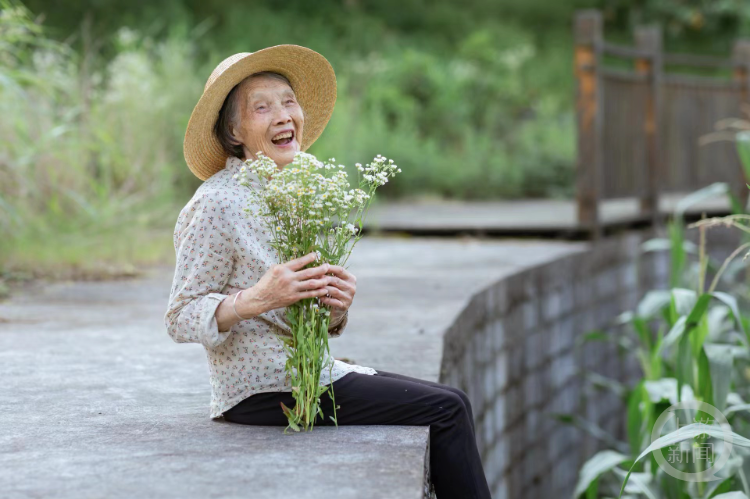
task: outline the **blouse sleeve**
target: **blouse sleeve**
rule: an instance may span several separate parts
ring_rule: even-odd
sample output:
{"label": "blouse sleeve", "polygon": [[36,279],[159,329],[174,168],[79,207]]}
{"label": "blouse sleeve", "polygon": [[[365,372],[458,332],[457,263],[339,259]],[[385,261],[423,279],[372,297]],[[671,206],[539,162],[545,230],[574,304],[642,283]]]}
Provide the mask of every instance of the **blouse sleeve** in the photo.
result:
{"label": "blouse sleeve", "polygon": [[328,334],[329,338],[335,338],[339,337],[344,330],[348,321],[348,310],[344,316],[342,320],[339,324],[328,330]]}
{"label": "blouse sleeve", "polygon": [[232,329],[220,333],[214,312],[228,295],[221,293],[228,281],[233,268],[234,252],[229,222],[224,218],[224,208],[215,193],[206,193],[194,199],[180,212],[174,234],[174,245],[176,253],[176,267],[167,310],[164,319],[170,337],[177,343],[200,343],[209,348],[216,348],[230,336]]}

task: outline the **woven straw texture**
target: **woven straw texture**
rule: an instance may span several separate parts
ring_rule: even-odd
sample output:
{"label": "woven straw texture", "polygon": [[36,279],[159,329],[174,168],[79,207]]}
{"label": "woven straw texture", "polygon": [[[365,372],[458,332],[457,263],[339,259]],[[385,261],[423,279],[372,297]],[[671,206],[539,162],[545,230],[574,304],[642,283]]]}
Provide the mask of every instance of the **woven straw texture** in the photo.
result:
{"label": "woven straw texture", "polygon": [[216,67],[208,79],[202,95],[193,111],[188,124],[184,141],[184,156],[190,170],[199,178],[204,181],[224,168],[228,156],[221,146],[213,131],[220,110],[228,93],[247,76],[262,71],[272,71],[283,75],[289,79],[298,101],[305,114],[305,123],[300,143],[301,151],[307,150],[321,134],[332,114],[336,98],[336,79],[332,66],[322,55],[305,47],[294,45],[278,45],[250,53],[239,53],[227,58]]}

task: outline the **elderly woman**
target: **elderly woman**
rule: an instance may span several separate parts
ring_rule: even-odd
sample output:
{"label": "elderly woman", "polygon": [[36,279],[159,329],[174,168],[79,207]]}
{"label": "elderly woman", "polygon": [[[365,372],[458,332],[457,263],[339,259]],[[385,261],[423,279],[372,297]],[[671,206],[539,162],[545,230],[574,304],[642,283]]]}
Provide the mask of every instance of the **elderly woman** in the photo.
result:
{"label": "elderly woman", "polygon": [[[174,234],[176,270],[164,323],[173,341],[201,343],[207,352],[211,389],[210,418],[248,425],[288,425],[279,403],[292,407],[295,403],[285,371],[286,353],[277,335],[291,335],[283,307],[313,296],[332,309],[329,337],[338,337],[346,327],[349,309],[356,292],[356,276],[339,265],[315,264],[315,253],[281,263],[269,240],[270,233],[244,210],[250,203],[250,190],[234,178],[246,159],[254,159],[258,150],[273,159],[280,169],[291,163],[297,151],[304,151],[319,137],[330,118],[336,97],[336,79],[326,58],[308,48],[284,44],[251,53],[239,53],[223,61],[210,76],[188,124],[183,150],[190,170],[204,182],[179,215]],[[471,406],[465,392],[449,386],[332,359],[334,368],[321,371],[320,385],[333,384],[338,425],[430,425],[432,482],[439,499],[491,497],[476,444]],[[318,417],[315,424],[330,425],[334,407],[328,391],[321,398],[321,407],[326,417]]]}

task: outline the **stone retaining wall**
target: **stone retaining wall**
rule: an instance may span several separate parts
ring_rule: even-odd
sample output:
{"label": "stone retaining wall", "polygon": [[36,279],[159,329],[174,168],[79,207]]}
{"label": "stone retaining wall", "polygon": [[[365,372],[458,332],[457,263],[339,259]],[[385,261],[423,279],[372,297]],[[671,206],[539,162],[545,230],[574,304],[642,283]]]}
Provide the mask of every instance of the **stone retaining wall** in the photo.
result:
{"label": "stone retaining wall", "polygon": [[[654,236],[640,232],[631,232],[606,239],[585,251],[566,256],[544,265],[518,272],[476,293],[445,335],[440,382],[463,389],[471,400],[477,428],[477,440],[493,495],[497,499],[511,498],[570,497],[576,482],[580,465],[599,448],[600,444],[579,430],[552,418],[553,413],[575,413],[624,439],[625,409],[619,397],[610,391],[603,390],[588,394],[583,373],[590,371],[631,384],[640,374],[638,364],[629,356],[620,355],[614,342],[588,342],[576,348],[576,340],[594,328],[612,332],[611,322],[620,312],[633,309],[647,290],[668,288],[670,256],[665,251],[641,254],[640,243]],[[709,231],[709,251],[720,256],[726,255],[739,244],[737,237],[727,231],[720,233]]]}

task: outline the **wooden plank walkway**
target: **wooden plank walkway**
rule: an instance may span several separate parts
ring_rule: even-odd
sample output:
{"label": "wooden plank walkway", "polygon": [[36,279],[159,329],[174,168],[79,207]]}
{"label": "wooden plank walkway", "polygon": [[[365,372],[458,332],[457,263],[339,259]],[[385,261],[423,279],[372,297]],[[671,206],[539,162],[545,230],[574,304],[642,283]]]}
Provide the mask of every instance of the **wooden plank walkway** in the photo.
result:
{"label": "wooden plank walkway", "polygon": [[[575,200],[530,199],[532,200],[483,201],[466,202],[456,201],[391,202],[381,201],[372,205],[363,225],[364,230],[370,232],[405,232],[424,235],[454,235],[462,232],[514,236],[525,235],[539,237],[579,237],[587,235],[586,228],[578,225]],[[632,198],[604,201],[600,206],[603,227],[607,230],[646,224],[647,220],[638,213],[638,199]],[[714,198],[697,204],[685,213],[688,218],[699,218],[703,211],[709,217],[730,213],[728,199]],[[676,206],[687,194],[663,195],[660,204],[660,210],[664,218],[673,213]]]}

